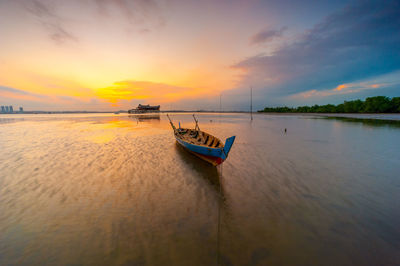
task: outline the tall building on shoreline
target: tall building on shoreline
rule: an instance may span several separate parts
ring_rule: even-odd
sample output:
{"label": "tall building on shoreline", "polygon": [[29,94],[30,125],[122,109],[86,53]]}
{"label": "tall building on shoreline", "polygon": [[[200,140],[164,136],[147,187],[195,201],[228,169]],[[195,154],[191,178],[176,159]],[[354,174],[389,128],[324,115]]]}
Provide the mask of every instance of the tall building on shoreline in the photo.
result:
{"label": "tall building on shoreline", "polygon": [[[6,106],[8,105],[3,105],[5,106],[1,106],[1,110],[0,113],[7,114],[12,113],[10,114],[14,113],[14,110],[12,105]],[[23,113],[23,109],[22,107],[19,108],[21,113],[22,111]]]}

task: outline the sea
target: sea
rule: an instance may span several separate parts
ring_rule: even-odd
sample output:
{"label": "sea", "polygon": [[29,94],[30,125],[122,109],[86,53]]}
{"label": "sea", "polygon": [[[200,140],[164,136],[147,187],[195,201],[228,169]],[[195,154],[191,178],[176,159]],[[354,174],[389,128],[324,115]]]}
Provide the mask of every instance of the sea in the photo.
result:
{"label": "sea", "polygon": [[[93,114],[24,114],[0,115],[0,265],[400,265],[400,115],[390,115],[390,120],[374,116],[327,117],[323,115],[279,114],[253,114],[253,120],[246,113],[196,113],[200,128],[224,141],[227,137],[237,136],[227,160],[216,168],[189,153],[176,143],[169,121],[164,113],[141,115],[98,113]],[[193,128],[195,124],[191,113],[171,113],[170,117],[177,126]]]}

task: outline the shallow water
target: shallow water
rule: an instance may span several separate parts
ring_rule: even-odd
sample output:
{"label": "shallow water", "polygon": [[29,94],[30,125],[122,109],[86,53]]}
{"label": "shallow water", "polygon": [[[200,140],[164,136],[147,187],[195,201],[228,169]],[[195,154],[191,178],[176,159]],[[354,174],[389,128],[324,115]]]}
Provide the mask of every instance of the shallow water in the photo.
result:
{"label": "shallow water", "polygon": [[[201,129],[223,139],[232,135],[237,137],[227,161],[217,169],[188,153],[176,144],[166,116],[135,116],[104,114],[55,114],[49,115],[0,115],[0,265],[17,264],[59,265],[81,264],[102,265],[118,264],[137,265],[296,265],[394,265],[400,263],[400,128],[396,124],[334,119],[309,116],[256,114],[252,123],[247,114],[197,114]],[[190,128],[194,125],[190,114],[172,114],[172,120]]]}

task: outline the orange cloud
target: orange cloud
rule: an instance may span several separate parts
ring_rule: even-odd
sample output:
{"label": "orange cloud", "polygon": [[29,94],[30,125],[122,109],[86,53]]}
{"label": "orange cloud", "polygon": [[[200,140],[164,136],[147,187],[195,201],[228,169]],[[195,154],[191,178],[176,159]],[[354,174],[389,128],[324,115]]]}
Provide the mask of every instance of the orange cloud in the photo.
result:
{"label": "orange cloud", "polygon": [[379,88],[383,86],[383,84],[373,84],[369,86],[372,88]]}
{"label": "orange cloud", "polygon": [[340,84],[342,85],[338,85],[334,90],[341,91],[342,89],[346,89],[346,88],[350,87],[350,84]]}
{"label": "orange cloud", "polygon": [[160,103],[175,101],[184,98],[190,98],[203,95],[210,92],[197,88],[183,87],[166,84],[143,81],[131,81],[122,81],[116,82],[111,86],[95,90],[96,96],[109,102],[115,106],[118,106],[118,102],[124,100],[142,100],[150,99],[155,102]]}
{"label": "orange cloud", "polygon": [[362,82],[358,83],[351,83],[343,84],[339,85],[333,89],[325,90],[311,90],[292,95],[291,97],[296,99],[301,98],[322,97],[330,96],[332,95],[345,94],[356,93],[361,91],[364,90],[380,88],[389,85],[389,83],[378,83],[370,84],[367,82]]}

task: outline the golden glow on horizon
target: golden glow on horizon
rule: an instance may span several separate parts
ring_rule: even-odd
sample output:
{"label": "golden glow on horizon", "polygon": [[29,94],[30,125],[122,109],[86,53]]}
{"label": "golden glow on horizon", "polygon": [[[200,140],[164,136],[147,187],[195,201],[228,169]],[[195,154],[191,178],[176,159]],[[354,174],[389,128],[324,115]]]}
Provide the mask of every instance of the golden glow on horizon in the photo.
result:
{"label": "golden glow on horizon", "polygon": [[[105,110],[118,105],[122,109],[131,108],[132,102],[136,100],[145,103],[161,104],[177,102],[176,107],[187,99],[198,101],[201,108],[202,100],[217,97],[221,92],[235,88],[238,80],[238,70],[230,67],[237,60],[249,55],[247,37],[237,37],[248,34],[248,24],[240,22],[230,16],[223,18],[215,13],[206,22],[202,15],[195,18],[190,14],[193,23],[181,23],[187,20],[186,13],[179,9],[152,10],[156,13],[146,14],[144,21],[132,23],[116,3],[108,3],[105,8],[110,9],[106,17],[89,3],[78,3],[68,1],[62,5],[53,5],[44,1],[38,1],[42,5],[32,2],[25,10],[19,5],[7,5],[5,9],[0,9],[0,15],[7,16],[8,24],[0,24],[0,28],[6,37],[0,44],[3,52],[0,56],[0,86],[9,87],[10,91],[0,93],[10,99],[19,99],[22,106],[25,99],[27,105],[54,108],[86,109],[91,102],[92,110]],[[179,12],[169,17],[166,25],[159,24],[159,12]],[[243,2],[236,9],[239,15],[243,10]],[[197,10],[196,6],[187,5],[186,8]],[[232,23],[237,23],[236,27],[232,27]]]}
{"label": "golden glow on horizon", "polygon": [[[68,57],[67,53],[56,57],[60,61],[56,65],[53,57],[42,54],[32,56],[21,65],[16,64],[0,65],[0,72],[7,74],[0,77],[0,85],[27,92],[27,95],[11,93],[6,93],[9,97],[22,100],[35,100],[45,102],[44,96],[50,97],[54,96],[67,97],[73,97],[80,101],[89,101],[93,99],[98,99],[103,102],[108,102],[110,106],[120,106],[120,102],[134,100],[147,100],[157,103],[164,103],[177,101],[184,98],[213,97],[223,91],[234,87],[233,69],[227,67],[219,66],[217,62],[199,62],[197,66],[187,66],[166,68],[166,59],[159,63],[155,58],[153,63],[143,62],[144,69],[136,74],[125,69],[140,69],[141,62],[137,61],[133,63],[127,60],[119,62],[119,67],[115,67],[118,63],[112,60],[103,65],[95,61],[91,62],[85,61],[81,64],[76,55]],[[60,101],[56,98],[52,97],[53,102]],[[151,70],[150,65],[157,66]],[[130,82],[132,77],[136,78]]]}
{"label": "golden glow on horizon", "polygon": [[160,83],[137,81],[122,81],[120,82],[116,82],[111,86],[95,90],[96,96],[109,102],[114,106],[119,106],[119,102],[122,100],[131,100],[135,99],[144,100],[150,99],[155,102],[160,103],[164,103],[176,101],[185,98],[194,98],[211,94],[215,94],[215,92],[204,89],[193,88],[187,87],[183,87]]}
{"label": "golden glow on horizon", "polygon": [[[55,13],[36,14],[19,7],[19,5],[7,7],[20,15],[9,17],[11,27],[0,26],[7,38],[0,45],[4,52],[0,57],[0,86],[12,88],[8,92],[0,91],[8,99],[19,99],[22,105],[24,101],[33,106],[49,105],[62,108],[67,107],[85,109],[91,101],[94,109],[106,110],[111,106],[119,106],[124,109],[132,107],[130,103],[134,100],[155,104],[170,103],[187,99],[197,99],[212,98],[224,91],[235,88],[237,79],[236,70],[230,67],[237,59],[247,55],[248,44],[246,38],[236,39],[238,28],[230,32],[225,30],[222,36],[219,29],[205,29],[203,18],[199,18],[202,23],[191,26],[182,25],[179,20],[159,28],[152,26],[145,34],[132,27],[127,31],[125,18],[112,13],[110,17],[99,22],[97,13],[90,5],[85,9],[80,7],[72,13],[68,13],[68,8],[64,9],[50,5],[47,11]],[[54,40],[57,33],[61,34],[64,39]],[[60,28],[48,26],[54,24],[66,31],[58,32]],[[10,12],[0,10],[3,15]],[[77,19],[63,19],[64,17]],[[226,23],[231,24],[229,18]]]}

